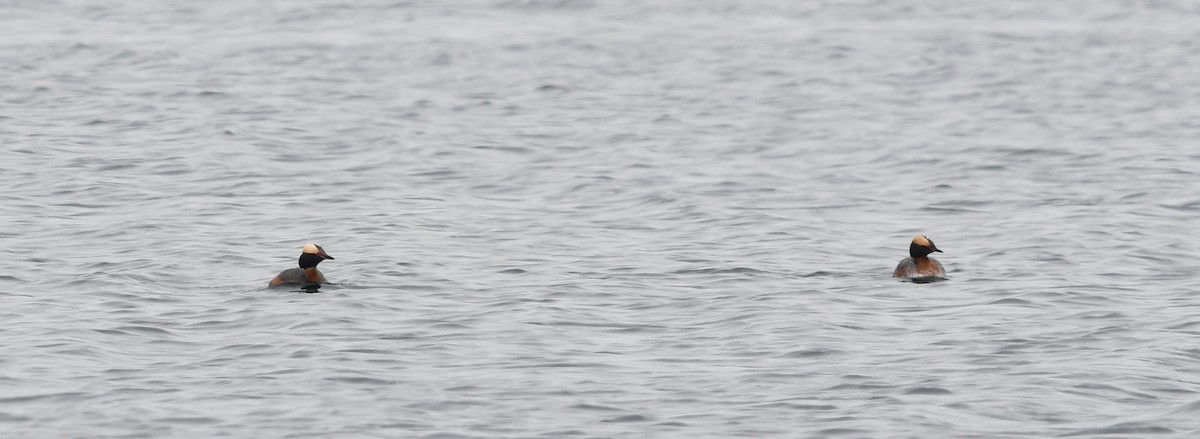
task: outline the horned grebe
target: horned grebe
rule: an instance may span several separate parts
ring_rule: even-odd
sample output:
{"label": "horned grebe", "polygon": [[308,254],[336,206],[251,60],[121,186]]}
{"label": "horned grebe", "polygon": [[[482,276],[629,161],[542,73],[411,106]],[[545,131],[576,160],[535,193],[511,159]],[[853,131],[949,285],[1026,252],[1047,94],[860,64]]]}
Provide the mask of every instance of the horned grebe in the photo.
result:
{"label": "horned grebe", "polygon": [[945,277],[945,271],[941,263],[927,256],[933,252],[942,252],[925,235],[918,235],[912,239],[909,249],[910,257],[901,261],[893,273],[893,277],[934,279]]}
{"label": "horned grebe", "polygon": [[324,259],[335,259],[330,256],[318,245],[311,243],[307,243],[303,247],[301,256],[299,258],[299,268],[293,268],[283,271],[270,281],[269,287],[274,287],[286,284],[299,284],[304,285],[325,283],[327,279],[317,270],[316,266]]}

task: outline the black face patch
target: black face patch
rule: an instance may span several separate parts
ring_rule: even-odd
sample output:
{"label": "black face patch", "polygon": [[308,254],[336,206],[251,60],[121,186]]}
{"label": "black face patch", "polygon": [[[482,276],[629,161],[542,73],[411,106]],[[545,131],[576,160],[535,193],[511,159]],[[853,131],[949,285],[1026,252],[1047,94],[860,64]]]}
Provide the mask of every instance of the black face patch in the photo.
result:
{"label": "black face patch", "polygon": [[910,256],[914,258],[925,257],[934,251],[932,248],[916,244],[911,242],[909,250]]}
{"label": "black face patch", "polygon": [[299,257],[299,267],[305,269],[317,266],[317,264],[323,259],[320,255],[305,253]]}

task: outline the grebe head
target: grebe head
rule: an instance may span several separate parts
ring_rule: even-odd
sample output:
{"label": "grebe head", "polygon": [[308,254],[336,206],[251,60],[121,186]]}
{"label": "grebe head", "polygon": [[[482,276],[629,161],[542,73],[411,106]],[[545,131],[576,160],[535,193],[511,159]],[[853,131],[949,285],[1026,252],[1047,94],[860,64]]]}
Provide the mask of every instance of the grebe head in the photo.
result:
{"label": "grebe head", "polygon": [[303,246],[302,254],[299,259],[299,266],[302,268],[307,268],[314,267],[321,261],[325,259],[336,259],[327,254],[320,246],[313,243],[308,243]]}
{"label": "grebe head", "polygon": [[910,256],[914,258],[925,257],[933,252],[943,252],[937,248],[933,242],[923,235],[917,235],[911,242],[909,250]]}

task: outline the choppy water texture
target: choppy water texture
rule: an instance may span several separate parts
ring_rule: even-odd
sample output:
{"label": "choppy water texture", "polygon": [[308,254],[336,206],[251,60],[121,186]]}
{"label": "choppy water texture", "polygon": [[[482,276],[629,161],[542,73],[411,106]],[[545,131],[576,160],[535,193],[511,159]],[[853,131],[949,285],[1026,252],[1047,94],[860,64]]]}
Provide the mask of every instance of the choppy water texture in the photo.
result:
{"label": "choppy water texture", "polygon": [[[126,437],[636,438],[657,437],[1196,437],[1200,432],[1200,229],[1200,27],[1200,8],[1188,1],[847,2],[518,0],[490,2],[6,2],[0,9],[0,242],[5,253],[0,290],[0,436],[17,438]],[[316,241],[338,259],[321,264],[331,283],[315,295],[263,288],[270,278],[294,263],[303,242]],[[888,277],[917,232],[936,241],[951,281],[920,286]]]}

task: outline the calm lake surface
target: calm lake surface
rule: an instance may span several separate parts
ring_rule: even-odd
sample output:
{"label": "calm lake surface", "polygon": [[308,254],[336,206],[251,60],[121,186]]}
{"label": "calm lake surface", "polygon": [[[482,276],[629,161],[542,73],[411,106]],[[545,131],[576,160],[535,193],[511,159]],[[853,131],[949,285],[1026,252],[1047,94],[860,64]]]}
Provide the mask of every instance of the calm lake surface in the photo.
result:
{"label": "calm lake surface", "polygon": [[[0,322],[0,438],[337,438],[1196,437],[1200,432],[1200,8],[1191,1],[655,1],[517,0],[507,1],[209,2],[17,1],[0,5]],[[950,281],[918,285],[888,277],[918,232],[937,242]],[[277,272],[294,266],[304,242],[318,242],[336,259],[320,264],[330,282],[316,294],[264,287]]]}

